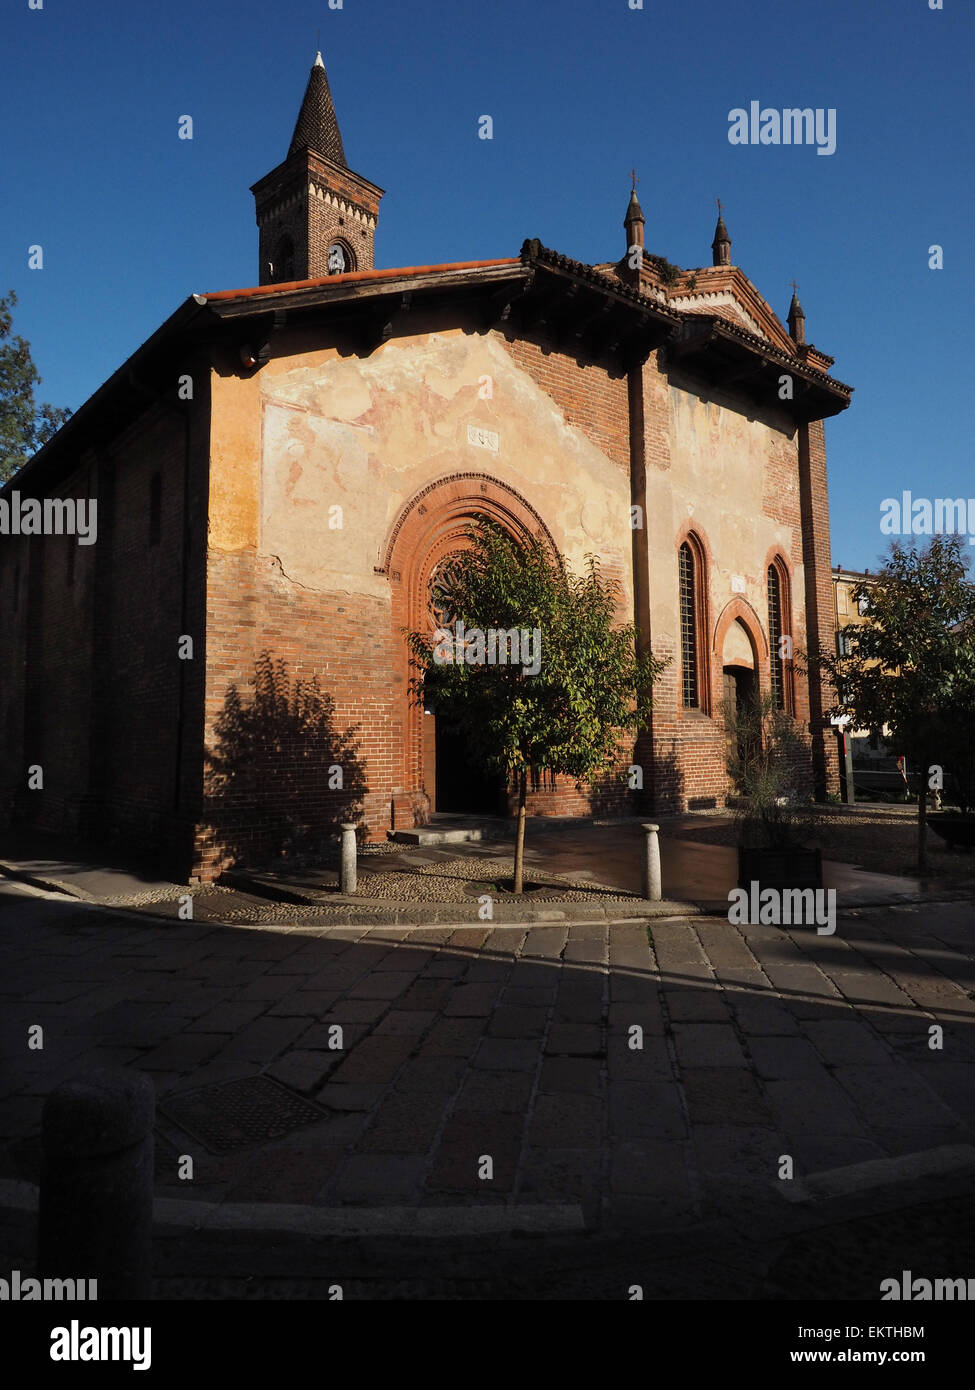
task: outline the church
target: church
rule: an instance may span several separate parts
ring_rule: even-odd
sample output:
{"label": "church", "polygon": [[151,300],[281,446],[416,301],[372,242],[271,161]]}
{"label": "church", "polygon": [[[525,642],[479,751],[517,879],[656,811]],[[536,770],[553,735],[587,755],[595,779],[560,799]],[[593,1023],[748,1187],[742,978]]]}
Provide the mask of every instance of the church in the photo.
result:
{"label": "church", "polygon": [[313,64],[286,158],[253,186],[258,230],[257,285],[190,296],[0,493],[97,506],[97,539],[88,545],[65,533],[0,537],[2,821],[153,850],[158,867],[182,881],[212,879],[228,866],[316,852],[349,819],[368,841],[427,822],[432,812],[507,814],[508,791],[465,762],[463,737],[412,697],[405,631],[431,626],[431,577],[461,547],[472,518],[490,516],[517,538],[540,537],[577,572],[591,552],[620,587],[620,621],[636,623],[643,644],[671,662],[655,689],[652,725],[632,743],[630,776],[611,774],[592,787],[539,775],[529,798],[529,814],[587,816],[720,808],[728,797],[726,704],[760,690],[796,717],[808,741],[810,784],[821,798],[839,786],[835,739],[825,714],[833,698],[793,655],[834,646],[824,420],[848,408],[852,389],[829,374],[833,359],[807,341],[804,315],[795,293],[784,324],[737,264],[720,208],[709,264],[685,271],[645,249],[645,220],[634,186],[606,262],[590,266],[528,238],[517,254],[493,260],[376,269],[373,258],[383,189],[349,167],[321,54]]}

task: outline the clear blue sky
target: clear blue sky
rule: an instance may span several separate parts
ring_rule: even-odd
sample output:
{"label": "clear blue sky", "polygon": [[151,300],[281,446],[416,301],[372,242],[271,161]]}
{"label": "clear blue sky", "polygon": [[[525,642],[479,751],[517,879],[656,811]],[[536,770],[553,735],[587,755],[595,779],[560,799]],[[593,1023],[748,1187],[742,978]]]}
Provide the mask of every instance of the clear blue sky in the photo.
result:
{"label": "clear blue sky", "polygon": [[[376,264],[390,266],[515,255],[528,236],[588,263],[619,257],[631,165],[638,170],[648,249],[684,266],[709,264],[717,194],[723,199],[734,259],[782,317],[797,278],[811,342],[836,357],[833,374],[857,387],[851,409],[827,425],[834,564],[872,568],[887,545],[879,530],[880,500],[908,488],[917,496],[975,495],[969,421],[973,396],[968,344],[972,267],[972,66],[975,26],[970,0],[946,0],[940,13],[923,0],[746,0],[648,0],[636,11],[624,0],[343,0],[341,10],[307,0],[277,0],[271,5],[45,1],[42,11],[8,0],[0,24],[3,214],[0,229],[0,288],[18,291],[17,330],[30,340],[43,381],[40,398],[76,408],[191,293],[257,283],[257,235],[249,186],[285,156],[319,30],[349,165],[384,188]],[[821,157],[813,147],[731,146],[727,113],[753,100],[767,107],[836,108],[837,152]],[[44,246],[44,270],[26,268],[30,244]],[[493,116],[494,140],[477,139],[477,117]],[[178,117],[193,116],[194,140],[177,139]],[[928,246],[944,247],[944,270],[928,269]]]}

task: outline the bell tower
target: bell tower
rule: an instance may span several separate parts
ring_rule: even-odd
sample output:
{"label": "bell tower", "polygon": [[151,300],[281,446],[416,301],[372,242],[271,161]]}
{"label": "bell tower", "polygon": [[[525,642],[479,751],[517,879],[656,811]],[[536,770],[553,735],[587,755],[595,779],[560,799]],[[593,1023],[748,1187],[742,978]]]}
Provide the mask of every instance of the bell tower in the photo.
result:
{"label": "bell tower", "polygon": [[318,53],[311,71],[286,159],[253,186],[259,232],[259,284],[281,283],[374,268],[374,240],[382,189],[348,168],[322,55]]}

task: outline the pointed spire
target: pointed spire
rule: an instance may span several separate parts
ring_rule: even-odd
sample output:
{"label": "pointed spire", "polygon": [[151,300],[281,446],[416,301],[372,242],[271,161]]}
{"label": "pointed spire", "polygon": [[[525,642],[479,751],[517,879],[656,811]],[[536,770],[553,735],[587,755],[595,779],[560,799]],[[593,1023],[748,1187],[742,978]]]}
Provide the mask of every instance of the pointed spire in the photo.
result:
{"label": "pointed spire", "polygon": [[307,147],[342,166],[348,168],[322,55],[318,52],[310,74],[289,150],[289,156]]}
{"label": "pointed spire", "polygon": [[627,251],[634,245],[644,247],[644,233],[645,219],[635,189],[635,174],[634,177],[634,186],[631,192],[623,224],[627,235]]}
{"label": "pointed spire", "polygon": [[723,219],[721,203],[719,198],[718,203],[719,214],[712,244],[712,258],[714,266],[725,266],[731,264],[731,240]]}
{"label": "pointed spire", "polygon": [[798,285],[793,280],[793,294],[787,318],[790,336],[796,344],[800,345],[805,343],[805,315],[797,295]]}

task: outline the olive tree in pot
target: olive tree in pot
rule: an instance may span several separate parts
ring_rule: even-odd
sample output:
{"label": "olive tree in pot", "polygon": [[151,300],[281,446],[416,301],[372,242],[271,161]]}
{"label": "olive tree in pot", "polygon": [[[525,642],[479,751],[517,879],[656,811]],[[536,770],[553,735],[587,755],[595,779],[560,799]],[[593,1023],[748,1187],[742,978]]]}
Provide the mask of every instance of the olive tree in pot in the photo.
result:
{"label": "olive tree in pot", "polygon": [[813,827],[810,803],[810,753],[794,718],[778,706],[772,694],[767,693],[724,708],[728,740],[727,769],[737,791],[738,869],[740,886],[747,889],[753,881],[763,888],[789,889],[822,887],[821,851],[803,843]]}

